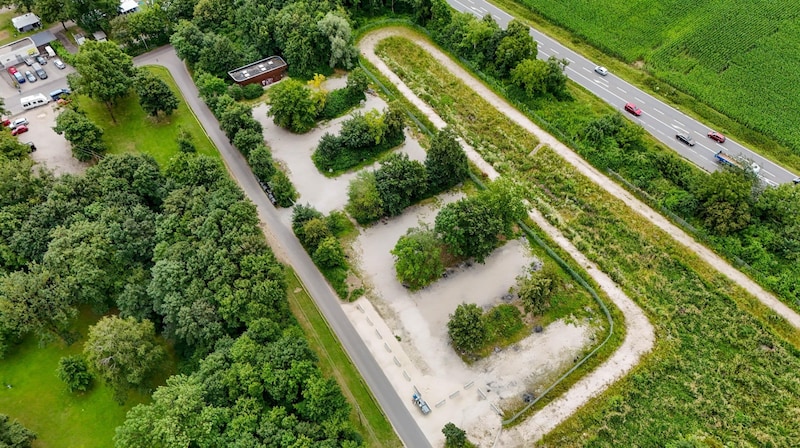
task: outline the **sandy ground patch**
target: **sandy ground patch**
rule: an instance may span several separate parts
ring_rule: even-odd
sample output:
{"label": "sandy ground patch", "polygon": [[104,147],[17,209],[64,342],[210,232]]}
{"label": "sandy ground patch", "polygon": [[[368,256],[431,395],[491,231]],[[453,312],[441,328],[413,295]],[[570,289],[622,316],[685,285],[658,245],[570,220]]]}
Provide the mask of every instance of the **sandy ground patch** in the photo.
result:
{"label": "sandy ground patch", "polygon": [[57,175],[68,173],[79,173],[84,171],[89,165],[80,162],[72,156],[70,143],[66,141],[62,135],[58,135],[53,129],[55,125],[55,120],[59,112],[52,103],[45,106],[26,111],[12,118],[24,117],[29,120],[29,132],[19,135],[19,140],[25,142],[33,142],[38,149],[31,154],[31,158],[39,165],[43,165]]}

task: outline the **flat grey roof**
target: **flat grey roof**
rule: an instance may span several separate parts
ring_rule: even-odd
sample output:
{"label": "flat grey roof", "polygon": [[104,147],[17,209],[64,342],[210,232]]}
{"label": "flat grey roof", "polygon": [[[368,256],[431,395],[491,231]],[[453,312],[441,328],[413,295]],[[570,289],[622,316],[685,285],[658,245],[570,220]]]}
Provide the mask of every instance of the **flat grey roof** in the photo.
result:
{"label": "flat grey roof", "polygon": [[53,41],[58,40],[57,39],[52,32],[45,30],[29,37],[34,43],[37,47],[46,45]]}
{"label": "flat grey roof", "polygon": [[279,56],[272,56],[267,58],[266,58],[228,72],[228,73],[235,81],[240,82],[259,75],[265,72],[275,70],[275,69],[287,66],[286,62]]}
{"label": "flat grey roof", "polygon": [[12,18],[12,23],[14,27],[18,29],[32,24],[39,23],[40,21],[39,17],[32,13],[26,13],[24,15]]}

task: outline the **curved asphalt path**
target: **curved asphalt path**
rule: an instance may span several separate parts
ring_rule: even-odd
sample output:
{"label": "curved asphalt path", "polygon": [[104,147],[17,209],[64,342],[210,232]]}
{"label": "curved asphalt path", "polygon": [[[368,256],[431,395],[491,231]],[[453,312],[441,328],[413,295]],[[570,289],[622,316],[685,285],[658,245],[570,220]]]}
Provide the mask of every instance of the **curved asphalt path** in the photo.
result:
{"label": "curved asphalt path", "polygon": [[295,270],[362,376],[401,439],[406,446],[416,448],[431,447],[430,443],[419,427],[358,334],[342,310],[338,299],[289,228],[282,223],[275,209],[265,195],[244,158],[229,142],[211,111],[199,97],[199,93],[182,61],[177,56],[172,46],[164,46],[133,59],[136,65],[160,65],[168,69],[178,85],[185,100],[200,122],[209,136],[220,152],[229,171],[247,196],[257,207],[259,214],[279,243],[288,260]]}
{"label": "curved asphalt path", "polygon": [[[771,186],[790,182],[798,176],[729,138],[724,144],[719,144],[707,137],[709,127],[610,73],[605,77],[594,72],[595,63],[535,29],[531,28],[531,33],[538,44],[538,58],[546,59],[552,56],[569,61],[566,71],[569,78],[613,106],[630,119],[640,125],[661,142],[698,166],[708,171],[713,171],[719,168],[714,156],[720,149],[731,155],[741,155],[754,161],[761,167],[760,177]],[[500,26],[505,28],[513,16],[484,0],[447,0],[451,7],[459,11],[471,13],[479,17],[491,14]],[[632,102],[644,111],[639,118],[624,112],[623,108],[626,102]],[[677,132],[688,133],[696,143],[692,148],[676,140]]]}

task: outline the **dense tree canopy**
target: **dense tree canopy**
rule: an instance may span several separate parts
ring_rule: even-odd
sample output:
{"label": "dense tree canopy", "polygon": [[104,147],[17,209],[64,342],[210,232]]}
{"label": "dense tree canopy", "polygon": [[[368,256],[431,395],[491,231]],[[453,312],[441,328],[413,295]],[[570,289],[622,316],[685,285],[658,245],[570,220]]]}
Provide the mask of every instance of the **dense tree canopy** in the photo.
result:
{"label": "dense tree canopy", "polygon": [[464,353],[470,352],[481,346],[487,338],[487,332],[485,324],[482,318],[483,313],[480,307],[475,304],[460,304],[451,315],[447,325],[450,338],[454,348],[458,351]]}
{"label": "dense tree canopy", "polygon": [[416,290],[429,284],[441,277],[444,272],[444,267],[441,257],[441,242],[437,239],[433,230],[426,228],[411,228],[397,242],[391,252],[395,259],[395,269],[397,277],[401,282],[412,290]]}
{"label": "dense tree canopy", "polygon": [[292,79],[288,79],[272,87],[270,95],[270,108],[267,115],[273,117],[276,124],[296,133],[305,133],[316,125],[315,118],[319,110],[318,104],[314,100],[310,90],[302,82]]}
{"label": "dense tree canopy", "polygon": [[410,160],[405,153],[393,153],[382,161],[380,167],[375,173],[376,186],[382,203],[384,212],[390,216],[398,215],[407,207],[427,195],[427,175],[424,165],[414,160]]}
{"label": "dense tree canopy", "polygon": [[178,108],[178,100],[176,96],[165,82],[156,76],[147,71],[142,70],[138,74],[134,84],[135,90],[139,98],[139,103],[146,113],[152,116],[156,116],[161,112],[168,116]]}
{"label": "dense tree canopy", "polygon": [[[127,94],[133,84],[135,77],[135,72],[131,57],[126,54],[114,43],[110,41],[100,42],[91,40],[86,42],[72,59],[72,65],[76,68],[77,75],[69,75],[68,79],[71,87],[77,92],[81,92],[106,105],[110,115],[115,122],[112,107],[117,100]],[[118,3],[114,2],[114,9],[118,8]]]}
{"label": "dense tree canopy", "polygon": [[71,109],[66,109],[58,115],[54,129],[58,134],[64,134],[65,139],[70,142],[73,155],[76,159],[84,162],[101,157],[107,149],[105,144],[102,140],[103,130],[83,114]]}
{"label": "dense tree canopy", "polygon": [[465,180],[469,173],[469,167],[467,157],[462,147],[456,139],[456,135],[449,127],[436,133],[431,142],[431,146],[428,151],[425,163],[430,193],[437,193],[445,190]]}
{"label": "dense tree canopy", "polygon": [[36,438],[36,434],[26,428],[16,420],[12,421],[8,415],[0,414],[0,447],[7,448],[31,448],[33,442]]}

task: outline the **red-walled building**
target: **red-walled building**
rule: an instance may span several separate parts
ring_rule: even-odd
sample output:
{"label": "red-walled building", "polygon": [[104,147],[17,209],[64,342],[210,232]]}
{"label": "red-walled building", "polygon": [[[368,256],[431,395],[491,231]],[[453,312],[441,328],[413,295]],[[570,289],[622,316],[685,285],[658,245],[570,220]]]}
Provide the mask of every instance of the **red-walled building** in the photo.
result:
{"label": "red-walled building", "polygon": [[238,84],[242,86],[254,83],[258,83],[264,86],[271,84],[278,81],[283,78],[287,69],[287,63],[279,56],[272,56],[267,58],[236,69],[228,72],[229,76]]}

